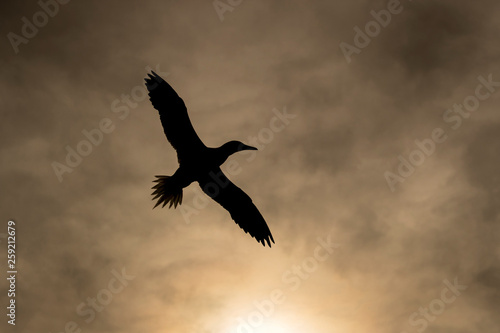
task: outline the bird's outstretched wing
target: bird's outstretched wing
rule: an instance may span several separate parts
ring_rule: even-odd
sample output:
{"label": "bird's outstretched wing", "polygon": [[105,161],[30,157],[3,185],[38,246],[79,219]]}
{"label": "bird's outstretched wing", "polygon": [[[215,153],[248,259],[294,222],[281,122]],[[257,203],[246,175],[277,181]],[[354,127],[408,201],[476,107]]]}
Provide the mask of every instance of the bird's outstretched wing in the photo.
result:
{"label": "bird's outstretched wing", "polygon": [[172,87],[158,75],[152,71],[152,75],[148,74],[149,78],[145,78],[147,88],[149,92],[150,99],[155,109],[159,110],[160,119],[165,133],[168,140],[177,152],[180,161],[183,154],[190,153],[194,153],[205,146],[196,133],[189,118],[185,104]]}
{"label": "bird's outstretched wing", "polygon": [[264,240],[271,248],[271,240],[274,244],[274,240],[269,228],[263,217],[248,195],[235,185],[224,175],[219,168],[209,173],[206,177],[198,180],[200,186],[204,192],[228,211],[233,219],[243,230],[265,246]]}

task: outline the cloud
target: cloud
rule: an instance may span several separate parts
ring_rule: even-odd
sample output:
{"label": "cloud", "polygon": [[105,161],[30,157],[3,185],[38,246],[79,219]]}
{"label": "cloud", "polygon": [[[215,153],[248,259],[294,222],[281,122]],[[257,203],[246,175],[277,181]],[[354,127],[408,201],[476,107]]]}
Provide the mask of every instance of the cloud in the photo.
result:
{"label": "cloud", "polygon": [[[277,307],[271,319],[286,318],[291,326],[314,327],[318,331],[416,332],[408,317],[440,296],[444,280],[457,278],[469,288],[428,327],[429,332],[487,332],[499,327],[497,299],[500,250],[498,243],[498,98],[495,94],[456,131],[447,128],[449,138],[394,192],[390,191],[382,174],[398,164],[398,155],[407,156],[415,147],[414,140],[428,137],[435,127],[444,127],[443,112],[472,93],[479,75],[498,77],[497,6],[492,0],[480,6],[443,0],[402,2],[404,10],[348,64],[339,48],[340,41],[352,41],[354,29],[372,19],[370,11],[386,8],[387,1],[344,3],[327,1],[243,2],[220,21],[211,1],[179,2],[68,2],[16,55],[5,37],[2,52],[4,72],[0,84],[2,107],[1,172],[3,220],[14,219],[18,225],[19,263],[19,327],[22,331],[59,332],[72,320],[83,330],[95,332],[223,332],[256,309],[253,302],[264,299],[276,288],[288,289],[282,275],[314,253],[318,238],[329,234],[341,246]],[[229,177],[250,195],[270,225],[277,245],[265,250],[238,227],[218,204],[210,203],[187,225],[179,209],[152,209],[150,189],[155,174],[173,175],[178,159],[164,136],[157,113],[146,99],[137,103],[123,120],[112,109],[112,103],[143,83],[146,65],[170,73],[167,79],[184,99],[198,134],[211,147],[233,139],[246,141],[268,126],[275,108],[297,116],[250,160],[243,154],[233,156],[243,171]],[[86,137],[81,131],[95,129],[103,118],[109,118],[116,127],[59,183],[50,163],[65,163],[67,146],[74,148]],[[136,278],[87,324],[75,307],[108,286],[112,272],[123,267]],[[22,16],[31,17],[40,7],[34,3],[18,3],[2,10],[3,34],[21,31]],[[196,198],[195,184],[184,191],[185,204]]]}

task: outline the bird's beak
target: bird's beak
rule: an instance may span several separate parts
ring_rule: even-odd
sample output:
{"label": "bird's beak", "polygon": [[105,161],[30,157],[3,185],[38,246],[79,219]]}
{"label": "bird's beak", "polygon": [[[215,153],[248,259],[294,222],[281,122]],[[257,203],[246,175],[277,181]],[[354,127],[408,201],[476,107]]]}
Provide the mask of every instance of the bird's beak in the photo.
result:
{"label": "bird's beak", "polygon": [[259,150],[256,148],[251,146],[245,145],[243,144],[240,150]]}

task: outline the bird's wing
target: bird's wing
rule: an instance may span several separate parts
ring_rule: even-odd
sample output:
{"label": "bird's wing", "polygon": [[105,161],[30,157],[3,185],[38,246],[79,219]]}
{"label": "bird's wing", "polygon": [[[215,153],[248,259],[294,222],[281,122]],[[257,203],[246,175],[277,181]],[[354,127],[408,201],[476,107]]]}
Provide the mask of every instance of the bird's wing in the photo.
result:
{"label": "bird's wing", "polygon": [[179,158],[186,152],[194,153],[205,146],[196,133],[189,118],[185,104],[172,87],[152,70],[153,75],[148,74],[149,78],[145,78],[147,88],[149,92],[150,99],[155,109],[159,110],[160,119],[165,133],[168,140],[177,152]]}
{"label": "bird's wing", "polygon": [[248,195],[235,185],[224,175],[222,171],[218,168],[202,179],[198,181],[201,187],[204,192],[228,211],[233,219],[243,230],[265,246],[264,240],[271,247],[270,241],[274,242],[271,232],[263,217]]}

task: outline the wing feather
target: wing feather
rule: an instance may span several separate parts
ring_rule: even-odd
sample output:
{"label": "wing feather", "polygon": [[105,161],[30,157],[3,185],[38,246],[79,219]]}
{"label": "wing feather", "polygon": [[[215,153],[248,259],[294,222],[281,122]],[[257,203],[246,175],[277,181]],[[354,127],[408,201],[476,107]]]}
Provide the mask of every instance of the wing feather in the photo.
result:
{"label": "wing feather", "polygon": [[209,176],[199,180],[200,186],[204,192],[228,211],[233,219],[243,230],[265,246],[264,240],[270,248],[271,246],[271,240],[274,244],[274,239],[266,222],[261,214],[248,195],[228,179],[220,169],[208,173],[213,175],[217,175],[217,180],[213,179]]}
{"label": "wing feather", "polygon": [[149,78],[145,78],[146,84],[153,107],[159,112],[160,118],[166,137],[176,151],[180,161],[183,155],[196,153],[199,150],[204,148],[205,146],[198,136],[192,125],[184,102],[170,85],[152,70],[152,75],[148,74]]}

